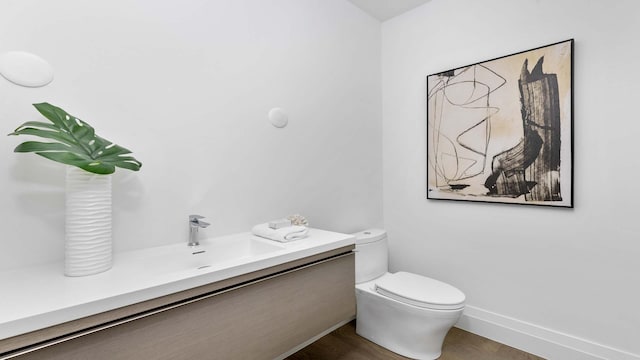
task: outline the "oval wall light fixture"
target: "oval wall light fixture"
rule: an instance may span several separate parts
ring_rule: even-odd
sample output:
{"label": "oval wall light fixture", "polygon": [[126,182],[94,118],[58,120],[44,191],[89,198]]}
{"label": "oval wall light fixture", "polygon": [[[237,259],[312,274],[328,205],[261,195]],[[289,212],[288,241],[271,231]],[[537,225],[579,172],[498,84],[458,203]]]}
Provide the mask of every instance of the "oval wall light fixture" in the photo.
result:
{"label": "oval wall light fixture", "polygon": [[274,108],[269,111],[268,116],[269,120],[273,126],[277,127],[278,128],[283,128],[287,126],[288,122],[288,115],[282,109],[278,108]]}
{"label": "oval wall light fixture", "polygon": [[36,55],[31,53],[20,51],[10,51],[0,55],[0,74],[9,81],[20,86],[31,87],[41,87],[50,83],[53,79],[53,69],[47,61]]}

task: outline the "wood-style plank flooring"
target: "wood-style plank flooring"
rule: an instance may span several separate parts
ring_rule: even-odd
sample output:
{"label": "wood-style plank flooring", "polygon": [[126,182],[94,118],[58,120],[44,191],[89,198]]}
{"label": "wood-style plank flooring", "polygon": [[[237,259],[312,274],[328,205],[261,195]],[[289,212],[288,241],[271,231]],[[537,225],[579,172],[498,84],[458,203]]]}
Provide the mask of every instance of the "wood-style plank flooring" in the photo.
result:
{"label": "wood-style plank flooring", "polygon": [[[357,335],[355,331],[355,320],[354,320],[287,358],[286,360],[382,360],[408,359],[373,343]],[[457,328],[452,328],[445,338],[442,355],[438,360],[545,360],[539,357],[493,341]]]}

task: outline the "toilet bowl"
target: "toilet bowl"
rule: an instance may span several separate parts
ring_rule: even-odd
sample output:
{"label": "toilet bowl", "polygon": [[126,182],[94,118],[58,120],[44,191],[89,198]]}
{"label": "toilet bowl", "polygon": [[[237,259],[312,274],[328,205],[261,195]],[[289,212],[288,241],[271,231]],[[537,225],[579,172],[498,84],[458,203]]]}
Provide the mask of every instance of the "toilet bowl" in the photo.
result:
{"label": "toilet bowl", "polygon": [[356,325],[356,333],[365,338],[398,354],[415,359],[436,359],[440,356],[444,338],[451,327],[458,321],[464,310],[465,295],[458,289],[448,284],[423,276],[406,272],[388,273],[388,253],[386,231],[379,229],[370,229],[354,234],[356,241],[356,302],[357,306]]}

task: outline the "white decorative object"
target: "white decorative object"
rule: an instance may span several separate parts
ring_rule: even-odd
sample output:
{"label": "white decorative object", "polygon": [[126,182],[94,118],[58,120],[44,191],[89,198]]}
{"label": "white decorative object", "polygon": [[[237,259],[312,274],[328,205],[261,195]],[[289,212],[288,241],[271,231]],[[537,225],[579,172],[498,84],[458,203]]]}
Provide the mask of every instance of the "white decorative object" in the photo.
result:
{"label": "white decorative object", "polygon": [[65,268],[65,276],[82,276],[94,274],[108,270],[112,267],[112,206],[111,175],[101,175],[90,173],[74,166],[67,166],[66,179]]}
{"label": "white decorative object", "polygon": [[303,216],[298,214],[294,214],[287,217],[288,220],[290,220],[292,225],[304,226],[308,227],[309,225],[308,220]]}
{"label": "white decorative object", "polygon": [[0,74],[12,83],[22,86],[29,87],[41,87],[50,83],[53,79],[53,69],[49,63],[40,57],[31,53],[19,51],[10,51],[0,55]]}
{"label": "white decorative object", "polygon": [[283,128],[287,126],[288,122],[288,115],[280,108],[274,108],[269,111],[268,116],[268,117],[270,121],[273,126],[279,128]]}

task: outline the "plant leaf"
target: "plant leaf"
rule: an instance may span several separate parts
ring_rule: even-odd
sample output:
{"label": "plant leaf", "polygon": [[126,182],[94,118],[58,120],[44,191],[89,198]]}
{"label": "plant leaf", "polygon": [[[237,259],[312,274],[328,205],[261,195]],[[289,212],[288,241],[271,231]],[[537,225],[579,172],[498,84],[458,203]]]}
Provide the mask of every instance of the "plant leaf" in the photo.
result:
{"label": "plant leaf", "polygon": [[[17,131],[25,127],[29,127],[44,128],[50,130],[57,131],[58,128],[54,125],[47,123],[35,121],[28,121],[18,127],[15,131]],[[8,135],[18,135],[14,133],[10,134]]]}
{"label": "plant leaf", "polygon": [[112,174],[115,170],[115,166],[97,161],[88,160],[73,153],[65,152],[35,152],[39,155],[51,160],[65,164],[75,166],[92,173],[99,174]]}
{"label": "plant leaf", "polygon": [[36,129],[36,128],[27,127],[16,131],[10,135],[31,135],[38,136],[44,138],[58,141],[60,143],[68,145],[70,147],[76,147],[79,153],[85,150],[81,147],[77,146],[75,140],[69,136],[64,133],[56,132],[53,131]]}
{"label": "plant leaf", "polygon": [[14,150],[14,152],[31,152],[54,151],[67,151],[71,148],[68,145],[59,143],[48,143],[31,141],[27,141],[17,146]]}
{"label": "plant leaf", "polygon": [[17,146],[13,152],[32,152],[51,160],[69,165],[76,166],[90,172],[98,174],[109,174],[114,172],[116,167],[138,171],[143,164],[131,156],[121,156],[132,153],[127,149],[96,135],[93,127],[87,123],[69,114],[62,109],[47,103],[40,103],[33,106],[52,123],[33,121],[26,122],[8,135],[30,135],[56,141],[57,142],[45,142],[27,141]]}
{"label": "plant leaf", "polygon": [[128,159],[122,159],[116,163],[115,162],[115,166],[135,171],[139,170],[142,164],[138,161],[131,157]]}

